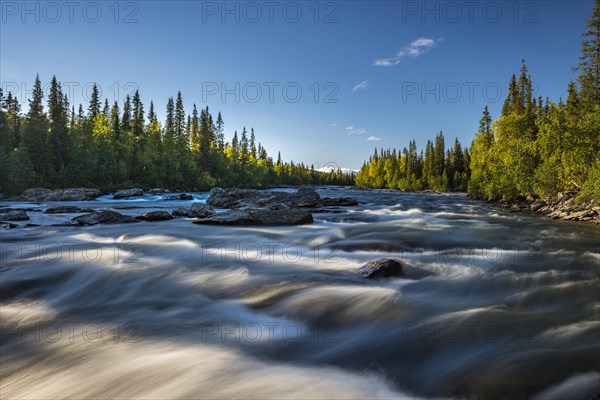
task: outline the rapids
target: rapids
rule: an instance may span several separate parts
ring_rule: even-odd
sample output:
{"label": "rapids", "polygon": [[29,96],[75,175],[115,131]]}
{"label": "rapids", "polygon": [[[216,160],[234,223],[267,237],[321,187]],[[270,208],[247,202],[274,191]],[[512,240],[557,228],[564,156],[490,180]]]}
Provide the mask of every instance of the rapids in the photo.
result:
{"label": "rapids", "polygon": [[[222,227],[191,224],[189,219],[84,227],[50,226],[75,216],[29,212],[31,222],[41,226],[2,230],[0,277],[0,399],[114,398],[247,398],[251,399],[408,398],[477,398],[591,399],[600,389],[600,227],[587,224],[547,220],[531,213],[512,213],[457,194],[420,194],[340,188],[318,188],[320,196],[357,198],[361,205],[317,214],[312,225],[289,227]],[[3,206],[40,208],[62,205],[111,209],[130,215],[189,206],[193,201],[163,201],[161,196],[147,196],[136,201],[101,199],[95,201],[42,204],[7,204]],[[353,272],[366,262],[383,257],[398,258],[404,267],[402,279],[366,280]],[[206,201],[207,193],[194,193],[194,201]]]}

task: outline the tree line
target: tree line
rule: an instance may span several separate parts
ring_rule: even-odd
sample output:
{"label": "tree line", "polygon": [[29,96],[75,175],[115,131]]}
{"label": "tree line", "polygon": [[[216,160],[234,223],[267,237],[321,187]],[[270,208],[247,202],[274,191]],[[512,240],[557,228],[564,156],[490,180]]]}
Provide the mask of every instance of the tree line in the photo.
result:
{"label": "tree line", "polygon": [[588,20],[578,67],[577,83],[569,82],[567,99],[556,102],[533,95],[532,80],[524,59],[518,78],[514,73],[509,82],[507,95],[499,117],[495,121],[485,106],[479,128],[470,147],[463,150],[458,140],[447,151],[442,133],[437,135],[434,143],[428,141],[425,152],[418,153],[414,139],[401,153],[394,150],[376,151],[362,167],[356,178],[357,186],[406,190],[468,191],[472,196],[493,199],[514,199],[530,195],[551,196],[568,189],[580,190],[581,199],[600,199],[600,0],[596,0],[592,13]]}
{"label": "tree line", "polygon": [[94,85],[87,110],[80,104],[77,110],[69,102],[56,77],[52,78],[45,108],[41,81],[37,75],[35,81],[28,112],[23,115],[17,98],[10,92],[5,97],[0,89],[0,165],[2,172],[1,192],[16,193],[33,186],[54,187],[91,186],[109,190],[133,186],[170,188],[183,190],[206,189],[215,186],[239,186],[266,187],[279,185],[324,184],[352,185],[355,177],[340,170],[323,172],[302,163],[284,162],[279,152],[275,161],[256,137],[253,129],[234,132],[231,142],[225,140],[223,117],[220,112],[214,117],[207,107],[198,109],[194,103],[190,114],[185,111],[181,92],[167,100],[165,122],[158,121],[154,103],[150,102],[147,113],[138,90],[121,105],[100,100],[98,88]]}

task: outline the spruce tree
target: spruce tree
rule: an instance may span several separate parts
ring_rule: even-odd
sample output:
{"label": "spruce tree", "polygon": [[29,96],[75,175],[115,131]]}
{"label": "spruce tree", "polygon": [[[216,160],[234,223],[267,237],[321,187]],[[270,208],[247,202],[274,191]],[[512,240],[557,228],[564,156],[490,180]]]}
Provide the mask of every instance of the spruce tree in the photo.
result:
{"label": "spruce tree", "polygon": [[600,0],[595,0],[592,12],[586,23],[588,29],[583,35],[585,39],[582,43],[582,52],[577,70],[580,72],[578,79],[581,87],[581,99],[585,106],[590,108],[596,105],[600,105]]}

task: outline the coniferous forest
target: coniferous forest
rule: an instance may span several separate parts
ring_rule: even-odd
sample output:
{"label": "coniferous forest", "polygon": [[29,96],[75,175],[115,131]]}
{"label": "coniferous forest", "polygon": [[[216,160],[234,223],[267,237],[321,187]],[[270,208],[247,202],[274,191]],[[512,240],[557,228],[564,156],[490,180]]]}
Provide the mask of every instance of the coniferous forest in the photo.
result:
{"label": "coniferous forest", "polygon": [[438,134],[433,143],[428,141],[424,152],[418,152],[415,140],[402,150],[377,150],[363,166],[356,177],[356,184],[363,187],[386,188],[405,190],[468,191],[473,196],[491,199],[514,199],[532,194],[546,196],[574,188],[580,191],[581,199],[600,199],[600,2],[597,0],[587,24],[578,69],[578,82],[569,83],[567,100],[560,99],[557,103],[547,98],[533,97],[532,80],[524,60],[519,76],[513,75],[508,85],[508,94],[499,117],[494,121],[486,106],[477,132],[470,148],[463,148],[458,140],[447,150],[443,133]]}
{"label": "coniferous forest", "polygon": [[214,118],[208,107],[200,109],[194,104],[190,115],[186,113],[181,94],[167,100],[165,121],[159,123],[153,101],[146,111],[138,90],[132,97],[127,96],[123,104],[102,102],[95,84],[87,110],[80,104],[77,110],[69,102],[56,78],[52,78],[49,92],[45,99],[40,78],[36,76],[28,112],[23,115],[18,100],[9,92],[5,97],[0,90],[1,165],[3,173],[1,190],[10,193],[18,193],[29,187],[64,187],[89,186],[108,190],[133,186],[169,188],[183,190],[203,190],[214,186],[269,187],[279,185],[320,184],[352,185],[355,177],[339,170],[323,172],[301,163],[283,162],[279,152],[275,161],[257,139],[253,129],[235,131],[230,142],[226,142],[224,131],[225,122],[220,112]]}

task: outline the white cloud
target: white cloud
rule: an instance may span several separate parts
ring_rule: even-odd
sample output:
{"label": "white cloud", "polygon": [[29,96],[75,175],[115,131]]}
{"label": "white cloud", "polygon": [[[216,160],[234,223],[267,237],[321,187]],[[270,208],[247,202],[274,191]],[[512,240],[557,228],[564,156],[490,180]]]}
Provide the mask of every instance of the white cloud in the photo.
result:
{"label": "white cloud", "polygon": [[[332,166],[323,166],[325,167],[318,168],[317,171],[328,173],[335,171],[337,171],[337,168]],[[341,167],[340,170],[341,168],[342,173],[356,173],[359,171],[347,168]]]}
{"label": "white cloud", "polygon": [[368,86],[368,81],[362,81],[353,87],[352,91],[354,92],[358,90],[363,90],[367,88]]}
{"label": "white cloud", "polygon": [[339,125],[336,123],[331,123],[330,126],[332,127],[336,127]]}
{"label": "white cloud", "polygon": [[361,128],[355,128],[352,126],[348,126],[345,128],[347,132],[347,136],[350,136],[356,134],[363,134],[367,132],[365,129]]}
{"label": "white cloud", "polygon": [[383,139],[380,137],[375,136],[371,136],[366,139],[368,141],[380,141]]}
{"label": "white cloud", "polygon": [[412,58],[416,58],[423,54],[427,52],[441,42],[443,39],[418,38],[412,42],[408,45],[404,47],[397,53],[395,57],[386,58],[382,59],[378,59],[373,62],[373,66],[380,66],[387,67],[396,65],[400,63],[403,58],[408,57]]}

